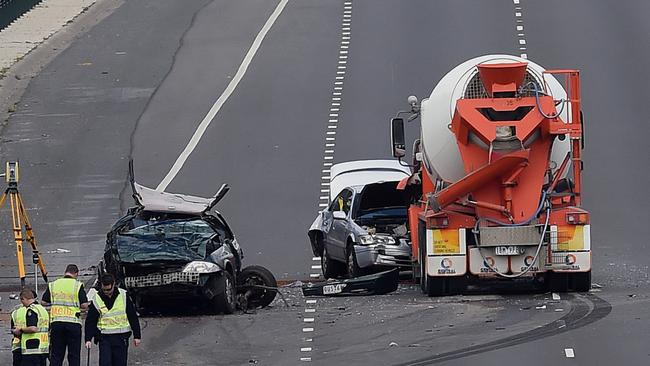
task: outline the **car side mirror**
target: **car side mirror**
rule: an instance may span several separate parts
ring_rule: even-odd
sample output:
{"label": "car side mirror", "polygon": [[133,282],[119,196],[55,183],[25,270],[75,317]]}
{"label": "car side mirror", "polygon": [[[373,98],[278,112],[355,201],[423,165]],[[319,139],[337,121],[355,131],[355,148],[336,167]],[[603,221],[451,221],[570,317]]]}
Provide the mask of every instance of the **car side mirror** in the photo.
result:
{"label": "car side mirror", "polygon": [[391,137],[392,153],[393,157],[398,158],[404,157],[406,153],[405,147],[404,118],[392,118],[391,121]]}
{"label": "car side mirror", "polygon": [[336,219],[342,220],[346,219],[347,216],[345,212],[343,211],[334,211],[333,214],[333,218]]}

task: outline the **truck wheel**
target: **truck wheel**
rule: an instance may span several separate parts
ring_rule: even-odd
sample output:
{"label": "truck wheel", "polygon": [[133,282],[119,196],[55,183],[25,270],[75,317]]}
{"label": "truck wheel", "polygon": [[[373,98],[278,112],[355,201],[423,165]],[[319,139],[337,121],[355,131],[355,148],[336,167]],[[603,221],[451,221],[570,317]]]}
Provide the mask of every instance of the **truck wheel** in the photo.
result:
{"label": "truck wheel", "polygon": [[[239,283],[238,287],[240,292],[244,291],[248,293],[247,304],[247,308],[266,307],[274,300],[277,291],[271,288],[277,288],[277,283],[275,278],[269,270],[261,266],[256,265],[252,265],[243,269],[239,277]],[[256,286],[263,286],[267,288],[254,287]]]}
{"label": "truck wheel", "polygon": [[222,271],[216,280],[215,295],[213,299],[214,309],[217,313],[232,314],[236,308],[236,290],[233,277],[228,271]]}
{"label": "truck wheel", "polygon": [[429,297],[440,296],[445,295],[446,291],[446,281],[447,279],[439,277],[434,277],[426,275],[426,293]]}
{"label": "truck wheel", "polygon": [[569,278],[569,285],[571,290],[579,292],[588,292],[591,288],[591,270],[586,272],[572,273],[568,274]]}
{"label": "truck wheel", "polygon": [[356,253],[353,246],[349,246],[347,250],[347,271],[348,277],[353,278],[365,275],[365,271],[359,267],[356,256]]}
{"label": "truck wheel", "polygon": [[554,292],[559,292],[561,293],[568,292],[569,288],[569,278],[567,273],[563,273],[549,272],[547,275],[549,287],[549,291]]}
{"label": "truck wheel", "polygon": [[343,275],[345,269],[343,264],[333,260],[329,256],[326,244],[323,248],[323,252],[321,256],[321,268],[323,275],[326,279],[333,278],[337,278]]}

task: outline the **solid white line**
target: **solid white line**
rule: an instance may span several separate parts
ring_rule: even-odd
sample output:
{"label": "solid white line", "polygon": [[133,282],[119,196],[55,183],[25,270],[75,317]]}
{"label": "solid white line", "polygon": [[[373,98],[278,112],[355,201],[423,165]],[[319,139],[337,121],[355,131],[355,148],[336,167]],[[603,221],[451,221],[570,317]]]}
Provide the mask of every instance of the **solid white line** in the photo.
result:
{"label": "solid white line", "polygon": [[164,191],[179,172],[188,158],[200,141],[203,135],[220,109],[234,91],[246,72],[252,60],[269,30],[280,15],[288,2],[288,0],[281,0],[256,37],[233,78],[219,98],[215,102],[201,122],[185,148],[173,165],[168,173],[156,188],[157,191]]}

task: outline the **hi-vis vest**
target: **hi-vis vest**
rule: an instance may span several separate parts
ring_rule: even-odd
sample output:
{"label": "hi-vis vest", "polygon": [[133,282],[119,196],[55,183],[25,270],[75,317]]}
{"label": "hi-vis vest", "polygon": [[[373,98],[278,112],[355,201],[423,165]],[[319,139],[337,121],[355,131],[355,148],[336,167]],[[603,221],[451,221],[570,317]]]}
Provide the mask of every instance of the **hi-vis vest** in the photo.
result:
{"label": "hi-vis vest", "polygon": [[[14,325],[16,327],[26,327],[26,320],[24,317],[22,323],[18,320],[17,314],[17,310],[19,310],[22,306],[23,308],[22,304],[15,306],[11,313],[11,317]],[[20,337],[13,336],[11,344],[11,351],[13,352],[16,350],[20,349],[20,345],[21,341]]]}
{"label": "hi-vis vest", "polygon": [[113,307],[109,310],[99,295],[93,296],[92,302],[99,313],[99,318],[97,326],[101,333],[102,334],[112,334],[125,333],[131,331],[126,312],[126,291],[122,289],[118,289],[118,295],[114,302]]}
{"label": "hi-vis vest", "polygon": [[72,278],[61,278],[49,284],[51,307],[50,314],[52,322],[67,322],[81,324],[81,319],[76,315],[80,313],[79,292],[82,283]]}
{"label": "hi-vis vest", "polygon": [[[26,318],[28,309],[30,309],[38,314],[37,333],[21,333],[20,342],[19,346],[23,355],[34,354],[47,354],[49,351],[49,336],[48,332],[49,324],[49,316],[47,310],[40,304],[33,303],[28,307],[23,306],[13,312],[12,315],[15,327],[22,328],[28,327],[27,326]],[[33,339],[39,340],[37,348],[27,348],[27,342]]]}

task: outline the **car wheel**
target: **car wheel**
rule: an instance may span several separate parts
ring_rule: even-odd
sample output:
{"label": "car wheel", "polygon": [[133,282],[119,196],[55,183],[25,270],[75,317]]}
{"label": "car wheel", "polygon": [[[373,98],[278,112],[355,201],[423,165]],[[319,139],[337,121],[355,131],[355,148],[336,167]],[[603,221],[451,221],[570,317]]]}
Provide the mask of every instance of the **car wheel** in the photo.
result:
{"label": "car wheel", "polygon": [[321,268],[323,276],[327,279],[330,278],[334,278],[338,275],[335,271],[336,264],[329,256],[326,245],[323,245],[323,251],[321,257]]}
{"label": "car wheel", "polygon": [[236,290],[233,277],[228,271],[223,271],[216,280],[215,296],[213,300],[214,302],[214,308],[216,312],[226,314],[232,314],[236,308]]}
{"label": "car wheel", "polygon": [[275,278],[269,270],[263,267],[255,265],[251,265],[243,269],[239,277],[238,291],[247,293],[246,308],[264,307],[268,306],[275,298],[277,291],[277,283]]}
{"label": "car wheel", "polygon": [[365,275],[364,270],[359,267],[356,256],[356,253],[353,246],[349,246],[347,250],[347,273],[350,278],[354,278]]}

